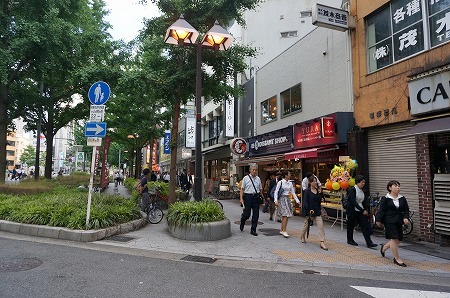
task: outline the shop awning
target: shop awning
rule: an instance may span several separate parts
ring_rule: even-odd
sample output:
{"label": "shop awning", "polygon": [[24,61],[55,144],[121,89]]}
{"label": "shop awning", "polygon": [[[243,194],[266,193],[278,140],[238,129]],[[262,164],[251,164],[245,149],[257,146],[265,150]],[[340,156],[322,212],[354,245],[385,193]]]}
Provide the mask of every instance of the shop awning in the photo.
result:
{"label": "shop awning", "polygon": [[273,155],[263,156],[258,157],[254,157],[247,159],[236,161],[235,164],[237,166],[244,166],[248,165],[252,163],[256,163],[257,165],[270,164],[275,164],[277,161],[284,160],[284,154],[277,154]]}
{"label": "shop awning", "polygon": [[285,154],[284,157],[285,160],[313,158],[318,157],[318,153],[321,152],[339,149],[339,145],[334,145],[332,146],[318,147],[301,150],[299,150],[291,152]]}
{"label": "shop awning", "polygon": [[440,118],[427,121],[419,122],[414,126],[407,130],[397,135],[389,137],[385,139],[389,141],[406,137],[422,135],[423,134],[431,134],[445,132],[450,131],[450,117],[443,117],[445,118]]}

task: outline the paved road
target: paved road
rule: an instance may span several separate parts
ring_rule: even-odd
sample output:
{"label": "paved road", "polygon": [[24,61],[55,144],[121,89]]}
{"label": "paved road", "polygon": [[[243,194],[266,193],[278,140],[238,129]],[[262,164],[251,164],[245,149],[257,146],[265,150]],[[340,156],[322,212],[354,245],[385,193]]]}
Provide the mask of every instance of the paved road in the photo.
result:
{"label": "paved road", "polygon": [[226,266],[217,260],[213,265],[174,259],[175,254],[164,254],[146,250],[132,249],[88,243],[79,243],[11,234],[6,238],[3,232],[0,236],[0,297],[14,298],[19,297],[293,297],[370,297],[385,297],[389,293],[398,297],[412,297],[420,293],[422,297],[450,297],[450,288],[447,281],[444,285],[425,285],[420,279],[413,282],[388,281],[369,279],[363,277],[343,277],[280,271],[245,268],[238,266]]}

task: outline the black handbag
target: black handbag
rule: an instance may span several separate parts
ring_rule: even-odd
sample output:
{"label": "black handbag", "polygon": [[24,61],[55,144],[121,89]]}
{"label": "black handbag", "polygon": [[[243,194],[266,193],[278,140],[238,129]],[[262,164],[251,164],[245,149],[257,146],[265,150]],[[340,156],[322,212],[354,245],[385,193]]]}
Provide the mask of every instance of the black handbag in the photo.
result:
{"label": "black handbag", "polygon": [[264,199],[262,195],[258,192],[250,175],[248,175],[254,188],[256,193],[252,195],[254,196],[253,197],[257,199],[261,205],[262,204],[264,203]]}

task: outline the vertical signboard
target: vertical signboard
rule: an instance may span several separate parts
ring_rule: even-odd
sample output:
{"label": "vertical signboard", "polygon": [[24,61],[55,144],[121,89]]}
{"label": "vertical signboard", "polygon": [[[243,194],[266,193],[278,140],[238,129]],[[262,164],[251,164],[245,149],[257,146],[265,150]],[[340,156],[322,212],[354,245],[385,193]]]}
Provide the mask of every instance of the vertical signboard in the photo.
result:
{"label": "vertical signboard", "polygon": [[196,120],[195,118],[188,115],[186,119],[186,129],[185,127],[186,138],[185,147],[188,148],[195,148],[195,144],[196,124]]}
{"label": "vertical signboard", "polygon": [[235,107],[233,98],[225,102],[225,136],[228,137],[234,137],[234,121],[235,123],[234,114],[234,107]]}
{"label": "vertical signboard", "polygon": [[164,139],[164,149],[163,153],[166,154],[170,154],[171,150],[170,145],[171,133],[169,132],[165,132]]}

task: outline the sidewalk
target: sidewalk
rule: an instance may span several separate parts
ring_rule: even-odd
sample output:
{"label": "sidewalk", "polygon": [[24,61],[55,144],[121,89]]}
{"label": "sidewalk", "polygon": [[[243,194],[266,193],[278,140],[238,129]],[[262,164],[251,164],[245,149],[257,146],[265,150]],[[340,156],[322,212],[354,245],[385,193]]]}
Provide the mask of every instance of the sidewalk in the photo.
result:
{"label": "sidewalk", "polygon": [[[300,231],[305,218],[297,216],[290,218],[287,229],[290,237],[285,238],[279,234],[280,223],[269,221],[269,214],[260,213],[257,231],[260,236],[256,237],[250,234],[250,221],[248,220],[243,232],[238,229],[242,210],[238,200],[221,200],[226,217],[230,219],[232,234],[229,238],[217,241],[203,242],[186,241],[175,238],[167,232],[167,224],[165,220],[155,225],[149,224],[140,230],[121,235],[119,242],[109,238],[95,243],[99,244],[162,252],[238,261],[257,262],[264,262],[268,264],[301,265],[306,267],[368,270],[376,272],[406,272],[431,276],[450,277],[450,260],[444,257],[450,255],[450,249],[429,243],[401,243],[400,254],[408,267],[404,268],[394,265],[391,251],[386,251],[386,259],[380,256],[379,247],[373,250],[366,247],[362,233],[355,232],[355,239],[360,245],[355,247],[346,244],[346,230],[341,230],[339,224],[332,226],[332,221],[325,221],[326,244],[330,250],[326,251],[320,249],[315,225],[311,227],[309,238],[305,244],[300,242]],[[379,244],[388,242],[381,235],[372,236],[374,243]],[[116,192],[126,196],[130,196],[126,188],[119,186]],[[114,193],[114,184],[110,184],[105,193]],[[422,253],[428,250],[434,251],[436,256]],[[415,248],[422,245],[422,250]],[[438,257],[441,251],[443,257]]]}

